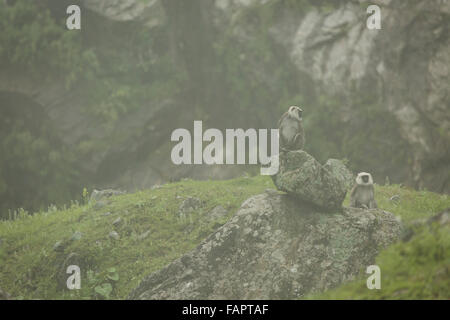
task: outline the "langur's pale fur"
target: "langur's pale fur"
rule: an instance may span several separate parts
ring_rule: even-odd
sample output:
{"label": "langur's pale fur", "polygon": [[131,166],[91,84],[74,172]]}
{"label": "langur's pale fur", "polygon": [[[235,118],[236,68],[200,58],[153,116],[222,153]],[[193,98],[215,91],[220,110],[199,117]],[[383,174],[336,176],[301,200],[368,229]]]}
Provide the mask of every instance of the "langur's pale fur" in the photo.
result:
{"label": "langur's pale fur", "polygon": [[362,208],[369,209],[378,208],[374,196],[374,190],[373,179],[370,173],[364,172],[359,172],[356,178],[356,182],[351,192],[350,203],[350,207]]}
{"label": "langur's pale fur", "polygon": [[302,114],[303,110],[296,106],[291,106],[288,111],[283,114],[279,121],[280,147],[285,150],[299,150],[303,149],[305,141],[305,136],[303,127],[302,122]]}

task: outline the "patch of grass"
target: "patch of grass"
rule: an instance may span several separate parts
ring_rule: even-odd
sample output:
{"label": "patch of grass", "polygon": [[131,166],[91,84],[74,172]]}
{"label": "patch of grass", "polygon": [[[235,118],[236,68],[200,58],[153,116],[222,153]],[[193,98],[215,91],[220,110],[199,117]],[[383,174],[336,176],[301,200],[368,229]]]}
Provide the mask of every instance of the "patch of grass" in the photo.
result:
{"label": "patch of grass", "polygon": [[369,274],[363,274],[356,280],[321,294],[308,296],[308,299],[363,299],[408,299],[450,299],[450,231],[448,226],[441,227],[435,226],[424,226],[418,229],[414,237],[409,242],[399,242],[382,251],[374,263],[380,267],[381,277],[381,288],[369,290],[366,283]]}
{"label": "patch of grass", "polygon": [[[164,185],[160,188],[110,198],[106,206],[99,208],[95,205],[79,206],[75,205],[66,210],[41,213],[20,217],[16,221],[0,221],[0,287],[16,298],[33,299],[85,299],[102,298],[123,299],[135,287],[144,276],[164,266],[196,246],[215,229],[231,217],[245,199],[273,187],[271,178],[260,176],[252,178],[245,177],[227,181],[197,181],[185,180],[180,182]],[[81,269],[81,290],[70,290],[58,288],[58,275],[65,258],[72,252],[77,253],[83,262]],[[196,197],[202,201],[201,207],[183,218],[178,215],[179,206],[186,197]],[[206,221],[205,216],[209,211],[219,205],[223,206],[229,214],[220,220]],[[57,241],[61,241],[63,249],[59,253],[52,248]],[[108,236],[113,229],[120,235],[120,239],[114,240]],[[71,240],[72,235],[77,231],[82,233],[81,240]],[[119,216],[123,220],[117,228],[112,224]],[[107,294],[109,290],[109,283],[113,289]],[[146,238],[139,237],[146,233]]]}
{"label": "patch of grass", "polygon": [[[368,290],[366,282],[369,275],[362,270],[359,278],[332,290],[319,294],[311,294],[306,299],[435,299],[450,299],[450,229],[448,225],[440,227],[436,225],[430,226],[415,227],[415,235],[409,242],[397,242],[380,253],[375,262],[380,268],[381,274],[381,289]],[[396,215],[408,226],[413,221],[419,219],[426,219],[450,207],[450,196],[424,191],[418,191],[397,185],[376,186],[376,199],[379,207]],[[349,195],[344,203],[348,206]],[[390,200],[393,196],[395,200]]]}
{"label": "patch of grass", "polygon": [[[14,298],[33,299],[124,299],[133,288],[147,275],[161,268],[192,249],[233,215],[245,199],[275,186],[267,175],[222,181],[200,181],[186,180],[164,185],[159,188],[113,197],[107,200],[104,206],[89,204],[81,206],[76,203],[66,210],[52,210],[31,215],[23,214],[14,220],[0,221],[0,288],[10,293]],[[365,286],[366,277],[314,298],[417,298],[449,297],[448,284],[450,242],[448,230],[423,229],[411,242],[394,244],[379,256],[377,262],[382,271],[382,290],[370,291]],[[396,185],[386,186],[376,186],[376,199],[380,208],[392,212],[407,222],[420,218],[426,218],[450,206],[450,196],[412,190]],[[67,290],[59,279],[62,273],[64,281],[68,277],[61,268],[69,253],[77,253],[81,262],[81,290]],[[201,206],[184,217],[178,214],[180,205],[188,196],[201,199]],[[207,219],[207,213],[219,204],[228,211],[227,216],[219,219]],[[110,231],[116,231],[120,237],[117,241],[109,237]],[[122,222],[114,227],[113,223],[119,216]],[[61,244],[57,251],[53,247],[59,240]],[[398,201],[390,201],[395,194],[399,196]],[[81,233],[81,238],[72,236]],[[349,204],[347,198],[343,205]]]}
{"label": "patch of grass", "polygon": [[[439,194],[427,191],[417,191],[413,189],[399,185],[391,185],[385,186],[375,185],[375,198],[379,208],[393,213],[398,217],[406,224],[407,224],[416,219],[426,219],[443,210],[450,207],[450,199],[449,195],[443,194]],[[350,193],[348,192],[343,206],[349,206]]]}

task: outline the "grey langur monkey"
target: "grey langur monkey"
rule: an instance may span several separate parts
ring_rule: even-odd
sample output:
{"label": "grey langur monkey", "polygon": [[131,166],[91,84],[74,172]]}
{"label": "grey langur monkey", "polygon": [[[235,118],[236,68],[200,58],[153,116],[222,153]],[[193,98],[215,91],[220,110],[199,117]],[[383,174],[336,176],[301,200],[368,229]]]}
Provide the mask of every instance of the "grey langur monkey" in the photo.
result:
{"label": "grey langur monkey", "polygon": [[359,172],[356,178],[356,182],[351,192],[350,203],[350,207],[370,209],[377,208],[377,205],[374,196],[374,190],[373,179],[370,173],[364,172]]}
{"label": "grey langur monkey", "polygon": [[282,150],[299,150],[303,149],[305,141],[305,136],[303,127],[302,122],[302,114],[303,110],[296,106],[290,106],[287,112],[283,114],[279,121],[280,146]]}

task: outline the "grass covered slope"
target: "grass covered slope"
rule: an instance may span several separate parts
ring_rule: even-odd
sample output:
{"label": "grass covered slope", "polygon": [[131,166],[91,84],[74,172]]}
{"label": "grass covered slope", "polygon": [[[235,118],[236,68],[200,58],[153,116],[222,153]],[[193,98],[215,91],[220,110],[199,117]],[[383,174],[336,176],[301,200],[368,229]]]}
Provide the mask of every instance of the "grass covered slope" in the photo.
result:
{"label": "grass covered slope", "polygon": [[[450,299],[450,224],[440,227],[435,224],[432,225],[420,225],[413,227],[414,235],[409,241],[403,242],[399,241],[381,252],[374,263],[380,267],[381,277],[381,290],[368,290],[367,285],[367,278],[371,275],[362,270],[360,278],[324,293],[309,296],[308,299]],[[403,188],[397,185],[376,187],[376,198],[379,207],[396,214],[409,227],[414,220],[425,219],[450,207],[450,196],[423,191],[419,191]],[[390,200],[395,194],[399,196],[398,200]],[[348,206],[348,198],[343,204]]]}
{"label": "grass covered slope", "polygon": [[[244,200],[273,186],[270,177],[259,176],[251,178],[241,178],[225,181],[194,181],[188,180],[165,185],[160,188],[110,198],[104,206],[94,204],[81,206],[75,205],[65,210],[55,210],[28,216],[23,215],[14,221],[0,221],[0,287],[16,298],[59,299],[87,299],[102,298],[123,299],[148,274],[159,269],[193,248],[234,214]],[[449,298],[448,267],[450,239],[444,230],[433,232],[424,229],[421,235],[406,243],[395,244],[380,254],[378,262],[382,271],[382,289],[377,292],[369,291],[361,281],[356,281],[318,297],[323,298]],[[440,195],[428,192],[418,192],[396,186],[377,186],[377,200],[380,207],[401,217],[406,223],[419,218],[426,218],[450,206],[450,198],[446,195]],[[61,289],[58,279],[64,260],[73,252],[77,253],[83,262],[81,266],[82,277],[80,290]],[[201,207],[184,217],[179,215],[180,204],[188,197],[196,197],[202,201]],[[217,219],[207,219],[209,211],[219,205],[228,211],[227,216]],[[121,238],[115,240],[108,235],[115,230]],[[398,201],[388,200],[395,195],[399,196]],[[120,223],[112,224],[120,217]],[[56,251],[54,245],[59,241]]]}
{"label": "grass covered slope", "polygon": [[[20,217],[16,221],[0,221],[0,288],[10,293],[13,297],[54,299],[85,298],[125,298],[144,276],[162,267],[196,246],[219,225],[224,223],[227,218],[217,221],[203,222],[202,217],[213,208],[220,205],[228,210],[228,218],[235,212],[243,201],[252,195],[260,193],[272,185],[270,178],[265,177],[243,178],[226,181],[184,181],[165,185],[160,188],[110,198],[109,203],[99,209],[97,205],[73,206],[69,209]],[[82,278],[81,289],[72,291],[58,289],[57,275],[65,258],[72,252],[78,253],[85,262],[81,268]],[[201,209],[194,211],[187,218],[179,217],[178,210],[180,205],[186,197],[196,197],[203,201]],[[63,252],[54,251],[53,247],[58,240],[65,244]],[[109,237],[109,233],[114,230],[121,236],[117,241]],[[120,216],[123,222],[115,228],[113,222]],[[83,276],[85,270],[88,277]],[[149,235],[144,238],[146,231]]]}
{"label": "grass covered slope", "polygon": [[311,295],[308,299],[430,299],[450,299],[450,229],[448,225],[439,228],[435,225],[430,227],[425,226],[418,229],[414,237],[409,242],[399,242],[382,251],[374,263],[380,267],[381,277],[381,289],[368,290],[366,282],[370,274],[364,274],[364,269],[359,279],[318,295]]}

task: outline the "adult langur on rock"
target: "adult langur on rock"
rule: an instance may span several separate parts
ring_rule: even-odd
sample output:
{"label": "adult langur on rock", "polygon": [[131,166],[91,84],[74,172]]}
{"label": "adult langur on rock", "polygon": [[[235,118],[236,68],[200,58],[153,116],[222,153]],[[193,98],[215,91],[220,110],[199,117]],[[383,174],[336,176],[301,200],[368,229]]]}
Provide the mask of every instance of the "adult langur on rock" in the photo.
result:
{"label": "adult langur on rock", "polygon": [[377,208],[376,202],[374,198],[374,189],[373,180],[371,174],[366,172],[361,172],[357,175],[355,184],[351,192],[350,201],[350,207],[369,209]]}
{"label": "adult langur on rock", "polygon": [[283,114],[279,121],[280,146],[281,150],[302,150],[304,146],[305,140],[305,136],[303,127],[302,122],[302,116],[303,110],[296,106],[290,106],[288,111]]}

